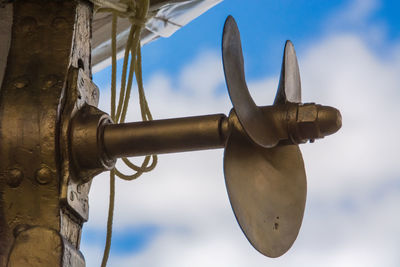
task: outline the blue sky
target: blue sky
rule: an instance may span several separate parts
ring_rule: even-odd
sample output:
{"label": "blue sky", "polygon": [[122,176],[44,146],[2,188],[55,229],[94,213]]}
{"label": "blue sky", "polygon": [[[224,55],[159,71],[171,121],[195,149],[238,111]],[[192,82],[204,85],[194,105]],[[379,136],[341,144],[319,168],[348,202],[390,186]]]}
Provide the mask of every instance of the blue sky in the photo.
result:
{"label": "blue sky", "polygon": [[[161,156],[157,170],[129,183],[118,180],[113,242],[109,266],[316,266],[380,266],[391,267],[400,266],[398,251],[400,244],[400,186],[398,153],[400,146],[397,141],[400,128],[396,123],[400,114],[398,107],[400,76],[400,3],[396,1],[362,0],[318,1],[248,1],[226,0],[166,39],[160,39],[143,47],[143,72],[148,101],[155,118],[163,118],[216,113],[228,113],[231,105],[225,88],[220,51],[222,29],[225,18],[230,14],[235,17],[241,33],[248,85],[255,100],[259,105],[271,105],[276,89],[285,39],[292,39],[297,51],[302,79],[304,101],[336,106],[342,111],[343,127],[338,134],[315,143],[301,146],[308,176],[308,198],[303,225],[297,241],[287,254],[277,259],[265,258],[253,249],[237,226],[226,195],[222,167],[223,150]],[[90,195],[90,218],[83,231],[82,249],[89,267],[99,265],[104,245],[108,195],[108,176],[104,174],[94,179]],[[108,111],[110,70],[106,68],[94,75],[94,80],[101,89],[100,107]],[[134,94],[128,120],[138,120],[137,96]]]}
{"label": "blue sky", "polygon": [[[370,25],[382,25],[386,32],[385,41],[392,41],[398,39],[400,34],[400,22],[396,11],[400,9],[400,3],[396,1],[374,1],[368,0],[364,2],[376,5],[374,12],[368,13],[363,23],[346,23],[330,26],[331,18],[344,9],[351,6],[351,1],[342,0],[324,1],[319,0],[279,1],[269,1],[255,0],[251,1],[225,0],[174,34],[172,38],[160,39],[145,46],[143,53],[144,60],[143,65],[145,78],[152,73],[159,70],[167,72],[172,75],[177,73],[187,61],[191,60],[193,56],[205,50],[220,50],[221,34],[225,18],[229,15],[233,15],[239,24],[242,38],[245,46],[247,74],[250,79],[278,73],[279,68],[275,67],[280,64],[282,46],[287,39],[292,39],[298,50],[324,35],[329,31],[357,31],[361,33],[367,31]],[[100,86],[109,82],[109,75],[105,74],[107,70],[95,76]]]}

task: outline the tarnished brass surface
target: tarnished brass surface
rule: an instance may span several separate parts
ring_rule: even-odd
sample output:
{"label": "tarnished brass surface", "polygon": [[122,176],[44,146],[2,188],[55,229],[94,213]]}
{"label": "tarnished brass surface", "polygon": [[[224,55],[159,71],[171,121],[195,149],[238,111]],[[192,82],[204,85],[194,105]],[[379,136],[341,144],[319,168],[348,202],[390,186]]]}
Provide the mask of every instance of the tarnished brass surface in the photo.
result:
{"label": "tarnished brass surface", "polygon": [[239,131],[234,129],[228,141],[224,156],[224,172],[227,189],[230,201],[237,220],[250,243],[261,253],[270,257],[278,257],[285,253],[291,246],[295,240],[300,228],[303,216],[306,198],[306,177],[301,153],[297,145],[278,146],[274,148],[264,148],[254,144]]}
{"label": "tarnished brass surface", "polygon": [[223,128],[226,116],[222,114],[213,115],[154,121],[121,124],[115,125],[105,125],[103,138],[105,152],[110,158],[114,158],[130,156],[136,156],[154,154],[180,152],[207,149],[224,148],[227,135],[227,127]]}
{"label": "tarnished brass surface", "polygon": [[246,132],[253,141],[264,147],[274,147],[279,141],[274,128],[269,127],[272,123],[268,121],[269,117],[264,117],[262,111],[257,107],[250,94],[246,84],[244,68],[244,63],[239,30],[233,17],[229,16],[225,23],[223,33],[222,47],[223,65],[226,83],[229,93],[229,95],[239,119]]}
{"label": "tarnished brass surface", "polygon": [[288,102],[295,103],[301,103],[301,86],[300,73],[296,53],[293,45],[291,41],[287,41],[285,45],[282,63],[280,79],[276,96],[273,104],[284,104]]}
{"label": "tarnished brass surface", "polygon": [[[92,12],[91,5],[83,1],[18,0],[13,2],[13,21],[11,43],[5,74],[0,93],[0,250],[0,266],[84,266],[84,260],[79,251],[80,232],[83,221],[71,205],[61,201],[60,188],[69,183],[71,176],[65,175],[60,149],[60,122],[65,103],[71,101],[66,97],[68,88],[66,77],[70,67],[81,68],[90,78],[90,27]],[[87,195],[87,190],[80,190]]]}
{"label": "tarnished brass surface", "polygon": [[[8,262],[8,267],[48,266],[63,266],[84,267],[85,265],[83,255],[72,246],[69,242],[65,242],[59,232],[50,228],[42,227],[33,227],[20,232],[16,238]],[[61,261],[60,259],[60,255],[62,255]],[[36,250],[31,248],[36,247]],[[44,255],[48,255],[45,258]]]}
{"label": "tarnished brass surface", "polygon": [[115,164],[115,160],[106,160],[105,149],[101,146],[102,132],[99,128],[112,122],[110,117],[106,114],[93,106],[85,104],[74,117],[71,123],[69,133],[70,131],[71,144],[70,148],[71,164],[73,168],[74,175],[80,180],[84,182],[90,181],[92,177],[106,170],[112,169]]}
{"label": "tarnished brass surface", "polygon": [[297,59],[293,45],[290,41],[286,42],[282,65],[281,77],[274,105],[269,107],[257,107],[249,94],[244,77],[244,67],[238,28],[233,18],[228,16],[224,29],[222,46],[225,76],[231,98],[237,117],[230,116],[230,121],[234,126],[227,142],[224,157],[224,171],[226,184],[230,201],[237,220],[247,238],[256,249],[263,254],[270,257],[279,257],[291,247],[297,236],[300,228],[304,212],[306,197],[306,178],[303,160],[298,145],[333,133],[341,128],[341,119],[340,112],[334,108],[311,104],[301,104],[301,87],[300,74]]}
{"label": "tarnished brass surface", "polygon": [[61,174],[62,179],[60,197],[60,201],[74,214],[82,221],[87,221],[88,217],[88,194],[90,187],[90,182],[86,183],[88,180],[87,175],[98,173],[98,170],[80,170],[75,168],[75,160],[71,158],[73,154],[70,144],[72,119],[87,105],[95,106],[98,104],[99,92],[98,88],[94,85],[89,77],[82,68],[71,67],[68,72],[66,83],[66,93],[64,97],[64,106],[60,122],[60,152]]}
{"label": "tarnished brass surface", "polygon": [[[237,119],[236,110],[233,109],[228,118],[223,114],[219,114],[171,119],[128,123],[112,124],[108,118],[106,123],[101,123],[103,116],[101,112],[93,111],[99,116],[90,116],[90,111],[86,107],[79,116],[85,116],[85,120],[80,119],[80,134],[75,126],[71,127],[70,136],[71,147],[75,147],[73,154],[75,158],[76,169],[98,171],[113,165],[113,160],[123,157],[141,156],[153,154],[171,153],[198,150],[221,148],[225,147],[228,138],[233,128],[239,129],[231,122]],[[282,144],[297,144],[321,138],[334,133],[341,127],[341,117],[339,111],[331,107],[313,104],[302,104],[288,103],[283,105],[259,107],[264,121],[270,121],[269,127],[275,133],[274,137]],[[78,158],[86,160],[84,162],[78,160]],[[241,131],[244,128],[240,125]]]}
{"label": "tarnished brass surface", "polygon": [[319,139],[337,132],[342,127],[342,118],[340,112],[336,109],[332,107],[319,105],[311,103],[303,104],[294,104],[289,103],[280,106],[288,106],[289,108],[287,115],[287,122],[286,126],[289,137],[292,143],[297,144],[306,143],[307,141],[314,142],[315,139]]}
{"label": "tarnished brass surface", "polygon": [[[225,147],[231,132],[235,129],[247,134],[244,127],[238,120],[235,107],[230,113],[229,118],[222,114],[140,122],[113,124],[107,115],[92,106],[84,105],[73,119],[68,131],[69,137],[65,138],[67,155],[70,159],[63,162],[73,163],[68,165],[77,180],[69,179],[77,184],[89,181],[93,175],[113,167],[117,158],[189,151],[221,148]],[[274,133],[279,145],[298,144],[321,138],[334,133],[341,127],[341,117],[339,111],[331,107],[312,104],[298,104],[289,102],[285,104],[261,107],[257,107],[261,112],[263,120],[269,122],[268,128]],[[68,200],[67,194],[62,193],[63,199]],[[85,219],[83,209],[79,214]]]}
{"label": "tarnished brass surface", "polygon": [[9,3],[2,3],[0,0],[0,57],[0,88],[1,88],[5,70],[7,61],[7,58],[9,51],[11,39],[11,29],[13,18],[13,5]]}

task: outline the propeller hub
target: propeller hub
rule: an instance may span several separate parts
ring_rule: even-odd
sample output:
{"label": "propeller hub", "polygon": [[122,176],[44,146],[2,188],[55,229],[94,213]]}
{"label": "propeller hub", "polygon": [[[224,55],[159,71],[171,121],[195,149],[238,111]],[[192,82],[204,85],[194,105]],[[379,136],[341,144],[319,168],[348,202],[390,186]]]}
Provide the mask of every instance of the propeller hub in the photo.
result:
{"label": "propeller hub", "polygon": [[342,124],[342,118],[341,114],[339,110],[335,108],[327,106],[320,106],[318,113],[317,123],[319,123],[320,131],[324,136],[330,135],[335,133],[341,128]]}
{"label": "propeller hub", "polygon": [[[302,144],[308,141],[312,142],[316,139],[321,139],[336,132],[341,128],[342,120],[340,112],[335,108],[328,106],[324,106],[312,103],[304,104],[291,103],[289,102],[285,104],[269,106],[257,107],[262,115],[262,120],[257,121],[269,130],[269,134],[278,142],[273,147],[281,145],[292,144]],[[224,129],[229,131],[234,128],[251,139],[245,129],[244,124],[242,126],[234,107],[229,114],[228,124],[229,126]]]}
{"label": "propeller hub", "polygon": [[294,144],[306,143],[309,139],[312,143],[316,139],[320,139],[337,132],[341,128],[342,120],[340,112],[335,108],[328,106],[319,105],[312,103],[306,104],[291,104],[297,106],[289,109],[287,116],[288,120],[288,135]]}

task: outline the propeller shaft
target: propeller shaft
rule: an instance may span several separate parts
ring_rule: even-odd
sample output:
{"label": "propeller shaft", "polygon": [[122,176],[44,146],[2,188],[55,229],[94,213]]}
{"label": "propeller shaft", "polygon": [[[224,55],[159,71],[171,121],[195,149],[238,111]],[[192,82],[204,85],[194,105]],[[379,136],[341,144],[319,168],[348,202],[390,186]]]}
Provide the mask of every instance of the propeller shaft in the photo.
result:
{"label": "propeller shaft", "polygon": [[[76,169],[84,173],[93,169],[97,173],[113,167],[117,158],[200,150],[224,148],[233,128],[237,129],[245,136],[251,140],[246,134],[245,127],[240,122],[233,108],[228,118],[225,114],[219,114],[141,122],[112,124],[108,115],[91,106],[86,107],[74,117],[70,131],[70,144],[73,161]],[[287,103],[280,105],[258,107],[267,131],[279,141],[278,145],[306,143],[306,141],[324,137],[337,131],[341,125],[341,117],[339,111],[331,107],[312,104],[303,104]]]}
{"label": "propeller shaft", "polygon": [[209,149],[224,148],[228,132],[227,117],[223,114],[181,118],[129,123],[104,125],[103,136],[103,143],[106,154],[111,158],[115,158],[179,152]]}
{"label": "propeller shaft", "polygon": [[[219,114],[141,122],[137,122],[117,124],[106,124],[102,126],[103,145],[106,155],[111,158],[115,158],[190,151],[210,149],[223,148],[232,127],[243,128],[235,122],[236,118],[235,112],[231,112],[229,118],[223,114]],[[337,109],[330,107],[312,104],[296,104],[288,103],[283,105],[260,107],[266,123],[272,133],[276,135],[279,140],[297,144],[324,137],[337,131],[341,125],[341,116]]]}

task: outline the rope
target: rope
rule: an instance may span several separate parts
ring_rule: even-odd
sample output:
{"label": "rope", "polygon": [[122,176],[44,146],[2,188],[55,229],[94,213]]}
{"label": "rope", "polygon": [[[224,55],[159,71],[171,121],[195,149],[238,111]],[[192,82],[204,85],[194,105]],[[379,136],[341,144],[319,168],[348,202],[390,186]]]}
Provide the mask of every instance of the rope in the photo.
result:
{"label": "rope", "polygon": [[[153,119],[148,105],[144,91],[142,75],[142,64],[140,40],[141,29],[145,24],[148,13],[149,5],[149,0],[121,0],[118,2],[107,0],[90,0],[95,6],[95,12],[110,12],[112,16],[111,45],[112,52],[111,56],[112,62],[111,87],[111,118],[116,123],[121,123],[125,122],[127,112],[129,103],[134,75],[135,74],[136,81],[138,89],[141,117],[143,121],[148,121]],[[111,246],[113,217],[114,212],[115,194],[115,176],[128,181],[134,180],[143,174],[154,169],[158,160],[157,155],[145,156],[141,165],[137,166],[127,158],[122,158],[123,163],[135,173],[131,174],[125,174],[121,172],[116,168],[110,171],[110,190],[109,209],[108,213],[106,242],[101,266],[106,267]],[[132,24],[130,30],[125,49],[121,79],[121,87],[119,92],[118,105],[117,102],[117,91],[116,87],[117,69],[117,29],[118,17],[128,18]],[[128,63],[129,55],[131,56],[129,64],[129,72],[128,69]],[[152,160],[150,165],[150,159]]]}

